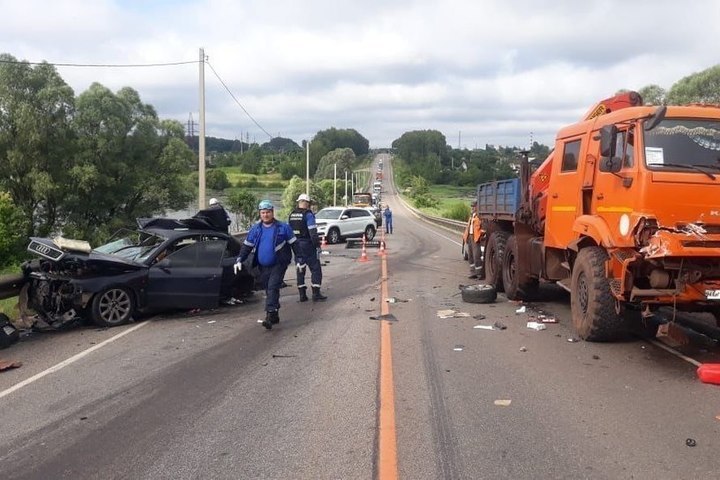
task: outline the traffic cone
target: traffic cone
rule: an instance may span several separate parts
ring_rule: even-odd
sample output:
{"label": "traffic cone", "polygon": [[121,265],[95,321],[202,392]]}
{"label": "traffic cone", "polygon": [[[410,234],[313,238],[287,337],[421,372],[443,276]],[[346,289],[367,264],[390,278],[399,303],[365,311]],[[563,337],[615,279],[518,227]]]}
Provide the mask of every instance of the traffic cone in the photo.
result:
{"label": "traffic cone", "polygon": [[379,256],[383,256],[386,254],[385,249],[385,242],[383,238],[380,242],[379,250],[377,254]]}
{"label": "traffic cone", "polygon": [[327,245],[326,236],[323,236],[322,239],[320,248],[324,250]]}
{"label": "traffic cone", "polygon": [[361,256],[359,257],[358,262],[368,262],[369,260],[367,256],[365,244],[363,243],[361,252]]}

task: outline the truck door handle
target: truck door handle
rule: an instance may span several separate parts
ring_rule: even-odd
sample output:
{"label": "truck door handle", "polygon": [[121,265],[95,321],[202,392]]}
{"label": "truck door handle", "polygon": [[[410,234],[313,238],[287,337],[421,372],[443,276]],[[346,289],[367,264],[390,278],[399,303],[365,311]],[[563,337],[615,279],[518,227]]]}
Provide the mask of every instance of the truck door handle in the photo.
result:
{"label": "truck door handle", "polygon": [[557,193],[553,193],[552,196],[552,198],[558,198],[558,194]]}

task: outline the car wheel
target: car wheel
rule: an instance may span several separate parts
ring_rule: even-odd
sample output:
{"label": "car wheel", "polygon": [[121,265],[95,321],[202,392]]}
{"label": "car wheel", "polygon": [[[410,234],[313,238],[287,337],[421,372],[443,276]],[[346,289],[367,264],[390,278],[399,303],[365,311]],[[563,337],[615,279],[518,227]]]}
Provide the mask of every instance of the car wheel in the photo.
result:
{"label": "car wheel", "polygon": [[122,325],[130,321],[135,308],[135,302],[132,294],[127,288],[121,287],[112,287],[102,291],[94,296],[92,303],[91,312],[92,321],[99,326],[106,327],[110,327]]}
{"label": "car wheel", "polygon": [[461,296],[463,301],[470,303],[492,303],[496,301],[497,297],[497,290],[493,285],[481,284],[477,284],[478,285],[461,286]]}
{"label": "car wheel", "polygon": [[374,227],[370,225],[368,225],[365,230],[365,237],[367,241],[371,241],[374,238],[376,231]]}
{"label": "car wheel", "polygon": [[340,242],[341,238],[339,230],[337,228],[333,228],[328,231],[327,236],[327,242],[330,244],[336,244]]}

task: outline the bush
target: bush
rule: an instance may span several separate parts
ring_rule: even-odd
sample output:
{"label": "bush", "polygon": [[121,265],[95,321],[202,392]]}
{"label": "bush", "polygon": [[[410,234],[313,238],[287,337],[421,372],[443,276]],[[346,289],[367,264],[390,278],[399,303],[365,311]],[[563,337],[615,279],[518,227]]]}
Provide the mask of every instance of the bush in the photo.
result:
{"label": "bush", "polygon": [[0,192],[0,267],[11,264],[22,258],[27,240],[25,236],[27,229],[27,222],[22,212],[13,202],[9,194],[5,192]]}
{"label": "bush", "polygon": [[431,195],[413,196],[414,204],[416,208],[436,208],[439,204],[439,200],[435,198]]}
{"label": "bush", "polygon": [[215,190],[222,190],[231,186],[231,185],[226,174],[223,170],[216,169],[212,169],[207,172],[206,179],[206,184],[207,188]]}
{"label": "bush", "polygon": [[259,186],[260,184],[256,176],[250,176],[245,180],[241,179],[237,182],[236,186],[239,188],[255,188]]}
{"label": "bush", "polygon": [[467,203],[459,202],[455,202],[450,204],[447,209],[443,210],[442,217],[460,221],[466,221],[469,217],[471,212],[471,208]]}

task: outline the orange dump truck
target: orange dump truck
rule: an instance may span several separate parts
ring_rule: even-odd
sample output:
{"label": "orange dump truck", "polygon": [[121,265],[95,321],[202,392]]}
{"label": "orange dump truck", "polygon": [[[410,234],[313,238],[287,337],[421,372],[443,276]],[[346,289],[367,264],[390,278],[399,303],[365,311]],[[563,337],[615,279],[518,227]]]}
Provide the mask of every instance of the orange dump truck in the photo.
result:
{"label": "orange dump truck", "polygon": [[638,93],[629,92],[603,100],[593,107],[580,122],[559,130],[552,153],[532,173],[526,154],[522,160],[519,178],[478,185],[478,209],[488,233],[485,248],[485,279],[512,299],[533,299],[541,281],[557,282],[570,292],[573,327],[581,338],[592,341],[613,341],[625,330],[627,321],[640,321],[642,315],[624,315],[633,311],[648,315],[659,306],[671,306],[679,310],[712,312],[720,323],[720,106],[644,106]]}

